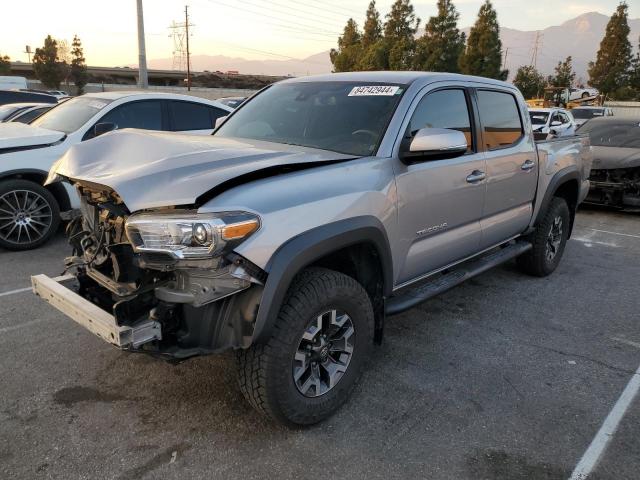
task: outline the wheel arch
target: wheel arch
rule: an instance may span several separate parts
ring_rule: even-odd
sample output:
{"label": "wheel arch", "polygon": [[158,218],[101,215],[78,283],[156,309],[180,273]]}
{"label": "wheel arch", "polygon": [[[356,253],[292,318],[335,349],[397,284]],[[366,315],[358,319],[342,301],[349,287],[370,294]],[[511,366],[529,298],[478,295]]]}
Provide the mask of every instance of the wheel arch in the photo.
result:
{"label": "wheel arch", "polygon": [[0,182],[13,179],[18,179],[29,180],[42,186],[46,189],[53,195],[57,202],[61,212],[67,211],[71,209],[71,203],[66,190],[63,185],[59,182],[45,186],[43,185],[48,175],[46,171],[35,169],[16,169],[3,172],[0,173]]}
{"label": "wheel arch", "polygon": [[291,239],[280,247],[270,259],[265,268],[268,274],[260,304],[258,308],[254,330],[253,343],[257,343],[267,340],[291,282],[297,273],[310,266],[321,266],[347,274],[361,283],[370,296],[376,315],[376,341],[380,340],[382,332],[384,315],[384,298],[390,294],[393,284],[393,276],[391,252],[388,239],[383,224],[374,216],[361,216],[338,221],[309,230]]}
{"label": "wheel arch", "polygon": [[568,167],[561,170],[554,175],[549,183],[543,198],[541,205],[534,223],[534,225],[539,223],[544,216],[553,198],[556,197],[563,198],[569,207],[570,215],[570,219],[569,238],[571,235],[574,223],[575,215],[578,203],[580,188],[580,173],[574,168]]}

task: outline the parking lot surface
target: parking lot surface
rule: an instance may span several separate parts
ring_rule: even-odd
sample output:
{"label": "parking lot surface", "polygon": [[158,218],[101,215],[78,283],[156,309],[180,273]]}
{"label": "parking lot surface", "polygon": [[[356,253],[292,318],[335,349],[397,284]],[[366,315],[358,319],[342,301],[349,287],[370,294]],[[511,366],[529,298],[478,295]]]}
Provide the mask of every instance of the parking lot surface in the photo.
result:
{"label": "parking lot surface", "polygon": [[[0,478],[5,479],[297,478],[568,479],[640,364],[640,215],[582,209],[558,271],[544,279],[523,276],[512,262],[482,275],[410,311],[388,320],[384,338],[353,397],[334,417],[315,427],[290,431],[265,420],[248,406],[236,385],[232,355],[204,357],[173,365],[141,355],[120,353],[26,291],[31,274],[59,275],[68,249],[62,235],[45,247],[32,252],[0,252]],[[590,479],[636,479],[640,477],[640,399],[634,399]]]}

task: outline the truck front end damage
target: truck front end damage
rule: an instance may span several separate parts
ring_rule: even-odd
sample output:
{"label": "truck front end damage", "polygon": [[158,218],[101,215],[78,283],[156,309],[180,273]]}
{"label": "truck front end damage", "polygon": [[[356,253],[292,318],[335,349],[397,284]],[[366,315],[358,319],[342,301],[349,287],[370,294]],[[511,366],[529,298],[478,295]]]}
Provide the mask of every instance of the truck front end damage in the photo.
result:
{"label": "truck front end damage", "polygon": [[81,198],[81,215],[68,223],[67,234],[74,253],[65,260],[67,270],[73,272],[76,280],[73,291],[61,285],[57,289],[43,276],[34,277],[34,290],[53,305],[87,328],[111,343],[127,350],[144,352],[176,359],[231,349],[248,347],[251,343],[256,314],[266,273],[232,251],[235,246],[260,228],[260,218],[249,212],[225,212],[221,214],[198,214],[194,208],[168,208],[131,214],[116,192],[100,185],[77,182],[76,187]]}

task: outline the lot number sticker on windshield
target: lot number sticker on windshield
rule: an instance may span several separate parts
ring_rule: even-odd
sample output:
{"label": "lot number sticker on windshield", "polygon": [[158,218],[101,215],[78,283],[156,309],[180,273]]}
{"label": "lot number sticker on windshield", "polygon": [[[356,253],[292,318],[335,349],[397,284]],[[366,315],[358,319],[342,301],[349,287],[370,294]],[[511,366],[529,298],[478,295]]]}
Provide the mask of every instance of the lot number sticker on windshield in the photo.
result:
{"label": "lot number sticker on windshield", "polygon": [[375,86],[358,86],[353,88],[347,96],[392,96],[396,94],[400,88],[399,86],[386,86],[379,85]]}

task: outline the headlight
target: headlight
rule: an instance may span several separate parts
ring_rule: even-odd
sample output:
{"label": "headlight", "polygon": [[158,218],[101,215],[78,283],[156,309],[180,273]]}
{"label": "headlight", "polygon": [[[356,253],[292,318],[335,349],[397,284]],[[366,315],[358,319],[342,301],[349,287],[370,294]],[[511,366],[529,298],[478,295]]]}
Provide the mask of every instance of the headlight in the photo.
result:
{"label": "headlight", "polygon": [[221,254],[226,250],[231,249],[258,229],[261,223],[258,216],[244,212],[234,212],[198,214],[193,212],[163,214],[159,213],[144,213],[131,215],[126,222],[126,232],[129,240],[136,252],[157,252],[170,253],[174,258],[185,259],[210,258]]}

